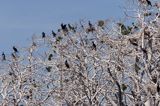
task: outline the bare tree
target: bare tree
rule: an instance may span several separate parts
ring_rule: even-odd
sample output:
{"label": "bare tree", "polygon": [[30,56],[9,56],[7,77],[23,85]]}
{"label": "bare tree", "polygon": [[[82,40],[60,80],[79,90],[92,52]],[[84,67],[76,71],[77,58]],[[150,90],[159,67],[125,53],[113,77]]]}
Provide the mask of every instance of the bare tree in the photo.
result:
{"label": "bare tree", "polygon": [[[0,63],[0,105],[3,106],[118,106],[145,106],[159,106],[160,96],[160,82],[159,78],[160,64],[160,16],[158,2],[154,2],[146,0],[133,0],[132,5],[134,4],[134,8],[129,7],[125,8],[125,22],[116,22],[112,20],[100,20],[95,23],[82,21],[78,24],[62,24],[59,30],[50,34],[43,32],[41,36],[33,36],[31,44],[27,47],[19,48],[14,47],[13,53],[9,55],[2,53],[2,60]],[[131,11],[133,15],[129,15]],[[132,21],[131,24],[127,21]]]}

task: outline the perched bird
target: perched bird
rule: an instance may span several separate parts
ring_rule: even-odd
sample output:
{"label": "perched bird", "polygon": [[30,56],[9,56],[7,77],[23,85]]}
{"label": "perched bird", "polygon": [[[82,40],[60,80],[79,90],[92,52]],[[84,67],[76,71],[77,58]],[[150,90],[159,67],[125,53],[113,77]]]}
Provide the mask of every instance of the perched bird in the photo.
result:
{"label": "perched bird", "polygon": [[145,26],[144,31],[145,38],[150,38],[151,36],[150,37],[150,32],[148,27],[146,27]]}
{"label": "perched bird", "polygon": [[66,24],[63,24],[62,22],[61,27],[62,30],[66,29]]}
{"label": "perched bird", "polygon": [[68,24],[68,28],[71,30],[74,29],[70,24]]}
{"label": "perched bird", "polygon": [[89,20],[88,24],[91,29],[93,26]]}
{"label": "perched bird", "polygon": [[64,31],[68,31],[66,24],[61,23],[63,24],[61,24],[61,29]]}
{"label": "perched bird", "polygon": [[135,57],[135,61],[137,64],[140,60],[138,56]]}
{"label": "perched bird", "polygon": [[51,66],[47,66],[49,67],[46,67],[46,70],[49,72],[51,72],[52,67]]}
{"label": "perched bird", "polygon": [[147,50],[144,48],[140,47],[143,52],[146,53],[147,53]]}
{"label": "perched bird", "polygon": [[6,57],[3,51],[2,56],[2,60],[6,60]]}
{"label": "perched bird", "polygon": [[123,84],[122,85],[122,90],[125,91],[127,89],[127,85]]}
{"label": "perched bird", "polygon": [[63,24],[62,22],[61,26],[62,32],[63,30],[64,35],[67,35],[68,31],[66,24]]}
{"label": "perched bird", "polygon": [[46,38],[44,37],[46,36],[44,32],[42,32],[42,38]]}
{"label": "perched bird", "polygon": [[103,20],[99,20],[98,22],[98,26],[104,28],[102,27],[106,24],[105,23]]}
{"label": "perched bird", "polygon": [[149,7],[149,5],[152,6],[151,1],[147,0],[140,0],[138,1],[142,4],[147,4]]}
{"label": "perched bird", "polygon": [[56,30],[59,32],[62,30],[60,29]]}
{"label": "perched bird", "polygon": [[148,17],[146,16],[151,16],[153,14],[150,12],[146,12],[145,11],[144,16]]}
{"label": "perched bird", "polygon": [[74,32],[76,32],[75,28],[69,24],[68,23],[68,28]]}
{"label": "perched bird", "polygon": [[136,74],[138,74],[140,69],[141,69],[139,65],[136,63],[135,62],[134,67]]}
{"label": "perched bird", "polygon": [[50,62],[53,56],[53,54],[50,54],[48,58],[48,59]]}
{"label": "perched bird", "polygon": [[14,59],[16,59],[16,57],[14,53],[11,54]]}
{"label": "perched bird", "polygon": [[52,30],[52,33],[53,37],[56,37],[56,33]]}
{"label": "perched bird", "polygon": [[159,94],[160,91],[160,87],[158,82],[157,84],[157,91]]}
{"label": "perched bird", "polygon": [[144,48],[140,47],[143,53],[143,57],[147,60],[148,60],[148,52],[146,48]]}
{"label": "perched bird", "polygon": [[70,68],[68,61],[66,59],[65,64],[65,66],[68,68]]}
{"label": "perched bird", "polygon": [[95,32],[95,29],[91,22],[90,21],[88,22],[89,28],[86,29],[86,31],[87,33],[92,32],[92,34],[94,30]]}
{"label": "perched bird", "polygon": [[96,45],[92,40],[92,46],[95,51],[96,49]]}
{"label": "perched bird", "polygon": [[129,39],[130,43],[135,46],[138,46],[138,40],[136,39]]}
{"label": "perched bird", "polygon": [[147,0],[146,0],[147,4],[148,5],[152,6],[151,1]]}
{"label": "perched bird", "polygon": [[157,4],[156,2],[154,6],[159,9],[160,12],[160,2],[157,2]]}
{"label": "perched bird", "polygon": [[63,38],[64,37],[59,36],[56,38],[56,42],[60,42]]}
{"label": "perched bird", "polygon": [[11,72],[7,73],[11,76],[13,75],[13,72]]}
{"label": "perched bird", "polygon": [[160,14],[158,13],[156,13],[156,15],[159,19],[160,18]]}
{"label": "perched bird", "polygon": [[13,45],[13,49],[16,54],[18,51],[16,47],[14,46]]}
{"label": "perched bird", "polygon": [[79,59],[80,59],[79,55],[77,53],[76,58]]}
{"label": "perched bird", "polygon": [[134,91],[131,91],[132,96],[133,96],[135,99],[136,95]]}
{"label": "perched bird", "polygon": [[133,21],[132,25],[134,29],[138,29],[138,25],[137,27]]}
{"label": "perched bird", "polygon": [[154,82],[156,85],[157,81],[157,76],[151,76],[152,80],[151,78],[152,82]]}
{"label": "perched bird", "polygon": [[38,45],[34,42],[33,41],[32,46],[36,47]]}
{"label": "perched bird", "polygon": [[130,33],[129,31],[128,33],[128,30],[126,26],[122,23],[117,23],[117,24],[120,28],[120,30],[122,35],[126,35]]}

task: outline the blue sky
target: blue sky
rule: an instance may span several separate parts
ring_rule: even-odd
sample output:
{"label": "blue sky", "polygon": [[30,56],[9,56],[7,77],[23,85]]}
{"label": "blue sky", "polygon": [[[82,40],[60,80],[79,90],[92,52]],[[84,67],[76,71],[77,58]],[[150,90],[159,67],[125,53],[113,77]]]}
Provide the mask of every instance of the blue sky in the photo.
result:
{"label": "blue sky", "polygon": [[31,40],[31,36],[36,35],[40,35],[43,31],[49,34],[52,30],[57,30],[57,29],[62,22],[65,23],[73,23],[77,22],[81,19],[90,20],[95,22],[96,20],[101,19],[105,19],[112,18],[117,19],[123,16],[123,11],[121,7],[119,6],[122,6],[124,0],[1,0],[0,7],[0,51],[3,51],[10,52],[13,45],[20,46],[26,46],[29,41]]}

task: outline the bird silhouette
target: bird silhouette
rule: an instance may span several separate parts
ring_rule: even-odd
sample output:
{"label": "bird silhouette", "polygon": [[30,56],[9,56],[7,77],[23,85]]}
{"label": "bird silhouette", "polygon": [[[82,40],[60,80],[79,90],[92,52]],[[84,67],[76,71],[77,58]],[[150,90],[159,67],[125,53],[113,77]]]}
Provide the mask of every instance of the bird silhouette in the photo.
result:
{"label": "bird silhouette", "polygon": [[14,53],[11,54],[14,59],[16,59],[16,57]]}
{"label": "bird silhouette", "polygon": [[93,26],[89,20],[88,24],[91,29]]}
{"label": "bird silhouette", "polygon": [[66,24],[63,24],[62,22],[61,27],[61,28],[65,36],[68,32],[68,30]]}
{"label": "bird silhouette", "polygon": [[38,45],[34,42],[33,41],[32,46],[36,47]]}
{"label": "bird silhouette", "polygon": [[96,49],[96,45],[92,40],[92,46],[95,51]]}
{"label": "bird silhouette", "polygon": [[132,28],[128,27],[130,26],[126,27],[123,23],[117,23],[117,24],[120,28],[121,34],[124,35],[128,35],[131,31]]}
{"label": "bird silhouette", "polygon": [[18,51],[16,47],[14,46],[13,45],[13,49],[16,54]]}
{"label": "bird silhouette", "polygon": [[76,32],[75,27],[74,27],[69,24],[68,23],[68,28],[74,32]]}
{"label": "bird silhouette", "polygon": [[56,33],[52,30],[52,33],[53,37],[56,37]]}
{"label": "bird silhouette", "polygon": [[66,59],[65,64],[65,66],[68,68],[70,68],[68,61]]}
{"label": "bird silhouette", "polygon": [[86,30],[87,33],[92,32],[92,34],[95,30],[95,28],[89,20],[88,24],[89,26]]}
{"label": "bird silhouette", "polygon": [[122,83],[122,87],[121,87],[124,92],[127,88],[127,85],[123,84]]}
{"label": "bird silhouette", "polygon": [[140,47],[144,55],[143,57],[147,60],[148,58],[148,50],[147,52],[146,48],[144,48]]}
{"label": "bird silhouette", "polygon": [[132,25],[134,29],[138,29],[138,25],[137,27],[133,21]]}
{"label": "bird silhouette", "polygon": [[152,37],[150,35],[150,32],[147,26],[146,28],[145,26],[144,30],[144,34],[146,38],[148,37]]}
{"label": "bird silhouette", "polygon": [[48,59],[50,62],[53,56],[53,54],[50,54],[48,58]]}
{"label": "bird silhouette", "polygon": [[157,84],[157,91],[159,94],[160,91],[160,87],[158,82]]}
{"label": "bird silhouette", "polygon": [[66,27],[66,25],[62,23],[61,25],[61,29],[63,29],[63,31]]}
{"label": "bird silhouette", "polygon": [[136,95],[134,91],[131,91],[132,96],[133,96],[135,99]]}
{"label": "bird silhouette", "polygon": [[68,28],[71,30],[74,28],[69,24],[68,23]]}
{"label": "bird silhouette", "polygon": [[3,51],[2,56],[2,60],[6,60],[6,57]]}
{"label": "bird silhouette", "polygon": [[147,4],[148,5],[152,6],[151,1],[147,0],[146,0]]}
{"label": "bird silhouette", "polygon": [[135,46],[138,46],[138,40],[136,39],[129,39],[130,43]]}
{"label": "bird silhouette", "polygon": [[98,22],[98,26],[103,28],[105,24],[106,23],[102,20],[99,20]]}
{"label": "bird silhouette", "polygon": [[66,32],[67,28],[66,24],[63,24],[62,22],[61,26],[62,30],[65,30]]}
{"label": "bird silhouette", "polygon": [[44,37],[46,36],[44,32],[42,32],[42,38],[46,38]]}
{"label": "bird silhouette", "polygon": [[151,78],[152,82],[154,82],[156,85],[157,81],[157,76],[151,76],[152,80]]}
{"label": "bird silhouette", "polygon": [[156,13],[156,17],[160,18],[160,14],[158,13]]}
{"label": "bird silhouette", "polygon": [[79,59],[80,59],[79,55],[77,53],[76,58]]}
{"label": "bird silhouette", "polygon": [[46,70],[49,72],[51,72],[52,67],[51,66],[47,66],[49,67],[46,67]]}
{"label": "bird silhouette", "polygon": [[142,4],[147,4],[149,7],[149,5],[152,6],[151,1],[147,0],[140,0],[138,1]]}
{"label": "bird silhouette", "polygon": [[159,9],[160,12],[160,2],[156,2],[154,6]]}

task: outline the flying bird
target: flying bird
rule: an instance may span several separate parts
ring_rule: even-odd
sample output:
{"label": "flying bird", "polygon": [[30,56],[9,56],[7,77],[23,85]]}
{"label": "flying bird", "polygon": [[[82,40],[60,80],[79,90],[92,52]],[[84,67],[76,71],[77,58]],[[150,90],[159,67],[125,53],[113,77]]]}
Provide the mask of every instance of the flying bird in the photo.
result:
{"label": "flying bird", "polygon": [[13,49],[16,54],[18,51],[16,47],[14,46],[13,45]]}
{"label": "flying bird", "polygon": [[65,64],[65,66],[68,68],[70,68],[68,61],[66,59]]}
{"label": "flying bird", "polygon": [[46,38],[44,37],[46,36],[44,32],[42,32],[42,38]]}
{"label": "flying bird", "polygon": [[3,51],[2,56],[2,60],[6,60],[6,57]]}

